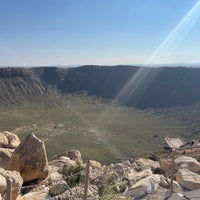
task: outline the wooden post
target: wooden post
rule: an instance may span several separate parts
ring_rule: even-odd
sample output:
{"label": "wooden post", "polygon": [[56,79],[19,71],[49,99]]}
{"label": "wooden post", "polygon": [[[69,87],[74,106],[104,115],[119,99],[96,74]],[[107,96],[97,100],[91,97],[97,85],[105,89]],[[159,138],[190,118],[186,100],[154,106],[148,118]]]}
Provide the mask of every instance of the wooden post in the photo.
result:
{"label": "wooden post", "polygon": [[7,179],[7,196],[6,200],[12,200],[12,182],[13,182],[11,178],[7,178],[6,181]]}
{"label": "wooden post", "polygon": [[174,171],[174,163],[176,151],[175,149],[172,149],[172,153],[171,168],[171,173],[169,174],[171,174],[170,189],[170,195],[168,196],[171,196],[173,192],[173,185]]}
{"label": "wooden post", "polygon": [[91,161],[87,161],[86,166],[85,182],[84,196],[84,200],[88,200],[87,199],[88,185],[89,177],[90,162]]}

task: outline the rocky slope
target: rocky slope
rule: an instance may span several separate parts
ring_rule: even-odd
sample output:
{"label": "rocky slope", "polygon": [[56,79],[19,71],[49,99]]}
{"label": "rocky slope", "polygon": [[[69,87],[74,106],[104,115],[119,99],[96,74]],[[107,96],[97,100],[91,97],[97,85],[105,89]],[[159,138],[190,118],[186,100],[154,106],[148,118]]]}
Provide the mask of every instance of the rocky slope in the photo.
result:
{"label": "rocky slope", "polygon": [[21,103],[19,102],[34,100],[46,93],[50,93],[53,91],[61,94],[74,93],[85,91],[90,95],[95,95],[106,99],[117,100],[126,105],[131,106],[135,106],[140,108],[155,107],[162,107],[180,105],[189,105],[200,101],[200,95],[199,91],[200,81],[200,69],[198,68],[169,67],[157,68],[146,68],[130,66],[116,66],[112,67],[104,66],[82,66],[82,67],[63,69],[65,68],[48,67],[30,68],[0,68],[0,103]]}
{"label": "rocky slope", "polygon": [[[17,136],[8,132],[4,132],[0,134],[0,199],[4,200],[6,197],[6,179],[10,178],[13,182],[12,199],[23,200],[46,200],[44,199],[59,200],[65,199],[74,200],[83,199],[84,192],[86,164],[82,160],[81,155],[79,151],[68,151],[56,156],[53,160],[48,162],[45,152],[45,147],[42,141],[30,133],[24,141],[20,142]],[[89,183],[87,200],[104,199],[127,199],[162,200],[169,196],[170,180],[170,159],[159,158],[155,156],[147,158],[140,158],[136,160],[126,160],[119,163],[107,165],[102,165],[96,161],[89,161],[90,170],[89,177]],[[196,159],[184,155],[180,155],[175,160],[175,164],[173,188],[173,192],[186,194],[185,191],[192,191],[200,188],[200,164]],[[200,192],[198,190],[195,194],[200,196]]]}
{"label": "rocky slope", "polygon": [[45,88],[42,84],[40,79],[33,74],[32,70],[19,68],[3,68],[1,69],[0,70],[0,103],[13,104],[20,103],[26,100],[31,100],[35,98],[37,96],[41,96],[45,92]]}

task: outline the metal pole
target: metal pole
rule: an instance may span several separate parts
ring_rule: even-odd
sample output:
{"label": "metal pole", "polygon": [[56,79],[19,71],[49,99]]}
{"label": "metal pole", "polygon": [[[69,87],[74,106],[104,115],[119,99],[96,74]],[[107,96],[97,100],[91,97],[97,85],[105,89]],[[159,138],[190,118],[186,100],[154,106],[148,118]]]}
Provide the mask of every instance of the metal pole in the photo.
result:
{"label": "metal pole", "polygon": [[6,200],[12,200],[12,182],[13,182],[11,178],[8,178],[6,179],[7,183],[7,196]]}
{"label": "metal pole", "polygon": [[173,185],[174,171],[174,163],[176,150],[174,149],[172,149],[172,153],[171,168],[171,174],[170,189],[170,195],[168,196],[171,196],[173,192]]}
{"label": "metal pole", "polygon": [[86,166],[85,182],[84,196],[84,200],[88,200],[87,199],[88,185],[89,177],[90,162],[91,161],[87,161]]}

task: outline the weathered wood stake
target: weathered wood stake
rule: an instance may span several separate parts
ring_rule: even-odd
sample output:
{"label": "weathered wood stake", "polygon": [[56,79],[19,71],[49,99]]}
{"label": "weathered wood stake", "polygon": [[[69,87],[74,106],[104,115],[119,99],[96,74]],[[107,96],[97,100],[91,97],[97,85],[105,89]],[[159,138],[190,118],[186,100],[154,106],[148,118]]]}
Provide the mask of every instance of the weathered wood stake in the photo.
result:
{"label": "weathered wood stake", "polygon": [[173,192],[173,185],[174,171],[174,163],[176,151],[175,149],[172,149],[172,153],[171,168],[171,174],[170,172],[171,176],[170,187],[170,192],[169,196],[171,196]]}
{"label": "weathered wood stake", "polygon": [[8,178],[6,179],[7,183],[7,196],[6,200],[12,200],[12,184],[13,182],[11,178]]}
{"label": "weathered wood stake", "polygon": [[90,161],[87,161],[86,166],[85,182],[84,196],[84,200],[87,200],[88,187],[89,175],[90,165]]}

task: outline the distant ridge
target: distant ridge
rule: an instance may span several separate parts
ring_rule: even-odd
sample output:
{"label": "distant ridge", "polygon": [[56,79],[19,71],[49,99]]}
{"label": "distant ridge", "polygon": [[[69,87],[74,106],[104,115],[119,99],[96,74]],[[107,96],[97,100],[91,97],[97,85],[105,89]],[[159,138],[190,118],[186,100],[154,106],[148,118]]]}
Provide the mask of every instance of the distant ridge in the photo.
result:
{"label": "distant ridge", "polygon": [[[113,66],[86,65],[81,67],[71,68],[52,67],[18,68],[0,68],[0,104],[8,103],[11,104],[21,103],[25,101],[31,101],[48,93],[58,93],[62,95],[68,93],[77,93],[84,91],[88,93],[88,95],[95,95],[107,99],[116,100],[116,97],[123,104],[129,106],[134,106],[139,108],[158,107],[180,106],[189,105],[200,101],[200,68],[172,67],[163,67],[155,68],[147,67],[127,66],[123,65]],[[128,90],[121,91],[129,80],[134,76],[138,78],[132,78],[131,84],[128,85]]]}

